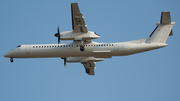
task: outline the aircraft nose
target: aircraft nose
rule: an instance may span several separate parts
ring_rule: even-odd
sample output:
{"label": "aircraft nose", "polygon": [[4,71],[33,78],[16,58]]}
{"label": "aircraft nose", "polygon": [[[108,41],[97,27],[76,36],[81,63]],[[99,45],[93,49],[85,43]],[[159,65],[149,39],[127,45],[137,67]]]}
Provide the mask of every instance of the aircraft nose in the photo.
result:
{"label": "aircraft nose", "polygon": [[6,53],[5,52],[4,57],[11,57],[11,52],[10,51]]}

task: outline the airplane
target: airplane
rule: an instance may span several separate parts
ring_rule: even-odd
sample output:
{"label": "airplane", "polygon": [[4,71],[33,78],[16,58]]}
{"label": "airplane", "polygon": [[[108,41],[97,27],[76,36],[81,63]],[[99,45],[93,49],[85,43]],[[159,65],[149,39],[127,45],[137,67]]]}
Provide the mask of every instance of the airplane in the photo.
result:
{"label": "airplane", "polygon": [[[167,46],[166,42],[168,37],[173,35],[172,28],[175,23],[176,22],[171,22],[170,13],[171,12],[161,12],[161,18],[160,22],[156,23],[157,26],[148,38],[124,42],[108,43],[103,43],[93,42],[92,39],[96,39],[100,37],[99,35],[92,31],[88,31],[87,27],[85,23],[84,18],[80,11],[77,3],[71,3],[72,26],[72,31],[70,31],[60,32],[59,27],[57,28],[57,32],[54,36],[58,38],[58,44],[42,44],[24,45],[20,45],[15,48],[4,54],[4,57],[10,58],[10,62],[14,62],[13,58],[46,58],[59,57],[64,60],[64,66],[66,66],[66,62],[70,63],[75,62],[79,62],[84,65],[85,71],[88,75],[95,75],[94,71],[95,67],[95,62],[97,62],[105,60],[105,58],[110,58],[113,56],[125,56],[134,54],[148,51],[160,48]],[[60,44],[60,40],[73,40],[73,42],[65,44]]]}

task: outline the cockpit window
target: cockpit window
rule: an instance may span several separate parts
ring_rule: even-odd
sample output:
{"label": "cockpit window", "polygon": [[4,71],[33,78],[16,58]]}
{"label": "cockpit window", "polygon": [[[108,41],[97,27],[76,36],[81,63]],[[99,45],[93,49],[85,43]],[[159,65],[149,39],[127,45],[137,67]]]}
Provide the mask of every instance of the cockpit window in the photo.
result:
{"label": "cockpit window", "polygon": [[94,34],[98,35],[98,36],[101,36],[97,34],[95,31]]}
{"label": "cockpit window", "polygon": [[21,45],[16,46],[19,47],[21,47]]}

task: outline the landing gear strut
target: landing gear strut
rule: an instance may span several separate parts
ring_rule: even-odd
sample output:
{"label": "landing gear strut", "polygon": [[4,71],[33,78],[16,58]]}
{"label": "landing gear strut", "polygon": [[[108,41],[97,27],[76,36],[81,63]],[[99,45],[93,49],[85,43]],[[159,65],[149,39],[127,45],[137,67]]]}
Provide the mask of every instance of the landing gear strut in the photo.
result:
{"label": "landing gear strut", "polygon": [[83,40],[81,40],[80,51],[82,51],[82,53],[85,49],[83,44]]}
{"label": "landing gear strut", "polygon": [[84,51],[85,50],[83,45],[80,45],[80,51]]}
{"label": "landing gear strut", "polygon": [[14,61],[12,57],[10,59],[11,64],[12,63],[14,62]]}
{"label": "landing gear strut", "polygon": [[87,67],[89,67],[89,63],[87,61],[85,71],[88,75],[90,73],[90,69]]}

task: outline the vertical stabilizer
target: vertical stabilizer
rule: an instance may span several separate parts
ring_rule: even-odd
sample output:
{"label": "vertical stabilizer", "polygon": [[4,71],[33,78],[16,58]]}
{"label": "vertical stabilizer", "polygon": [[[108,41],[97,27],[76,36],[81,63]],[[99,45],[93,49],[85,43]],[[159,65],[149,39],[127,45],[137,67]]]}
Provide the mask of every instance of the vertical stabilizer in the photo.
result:
{"label": "vertical stabilizer", "polygon": [[161,15],[161,19],[159,23],[156,23],[157,27],[155,29],[151,34],[149,37],[148,39],[147,37],[146,43],[166,43],[168,36],[169,36],[173,35],[172,30],[172,28],[175,23],[176,22],[171,22],[170,12],[162,12]]}

